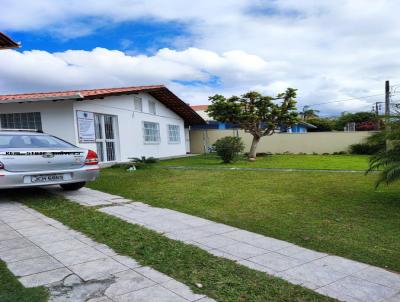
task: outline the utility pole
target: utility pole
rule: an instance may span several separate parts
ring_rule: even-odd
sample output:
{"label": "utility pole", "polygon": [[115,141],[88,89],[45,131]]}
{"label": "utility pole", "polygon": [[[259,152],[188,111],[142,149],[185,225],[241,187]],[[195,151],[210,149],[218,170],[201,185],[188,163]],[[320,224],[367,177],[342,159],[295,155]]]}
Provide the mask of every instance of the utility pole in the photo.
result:
{"label": "utility pole", "polygon": [[390,113],[390,85],[389,81],[386,81],[385,84],[385,111],[386,121],[388,121]]}
{"label": "utility pole", "polygon": [[[389,119],[390,113],[390,84],[388,80],[385,83],[385,127],[386,131],[390,131],[390,127],[389,125],[390,117]],[[390,139],[389,141],[387,138],[386,143],[386,150],[389,150],[391,147]]]}

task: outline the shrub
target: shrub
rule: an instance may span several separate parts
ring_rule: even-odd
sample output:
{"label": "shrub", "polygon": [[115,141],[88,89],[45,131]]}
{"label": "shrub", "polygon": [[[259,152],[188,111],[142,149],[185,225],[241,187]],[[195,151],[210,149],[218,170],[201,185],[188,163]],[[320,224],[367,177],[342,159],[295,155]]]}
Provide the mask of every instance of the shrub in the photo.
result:
{"label": "shrub", "polygon": [[227,136],[216,141],[213,146],[214,146],[217,154],[222,159],[224,163],[229,163],[234,161],[237,160],[239,153],[241,153],[244,149],[244,145],[240,137]]}
{"label": "shrub", "polygon": [[[376,114],[371,112],[359,112],[355,113],[348,113],[343,115],[336,120],[334,128],[339,131],[343,131],[344,128],[346,124],[352,122],[356,123],[356,128],[360,126],[360,128],[356,130],[370,130],[371,125],[376,125],[378,118]],[[369,123],[364,123],[367,122]]]}
{"label": "shrub", "polygon": [[352,154],[369,155],[377,153],[381,148],[381,146],[380,145],[365,143],[360,143],[358,144],[354,144],[350,146],[350,153]]}
{"label": "shrub", "polygon": [[308,119],[307,122],[317,127],[318,128],[312,129],[314,128],[308,129],[308,132],[323,132],[332,131],[334,127],[334,121],[330,119],[324,118],[311,118],[313,119]]}
{"label": "shrub", "polygon": [[149,164],[153,163],[157,163],[159,160],[157,158],[151,157],[147,157],[149,158],[144,158],[144,162]]}
{"label": "shrub", "polygon": [[153,157],[149,157],[147,158],[144,156],[140,157],[142,158],[130,158],[132,164],[138,169],[145,168],[152,164],[157,163],[158,161],[158,159]]}
{"label": "shrub", "polygon": [[344,155],[349,154],[345,151],[337,151],[339,152],[334,152],[331,154],[336,155]]}
{"label": "shrub", "polygon": [[371,131],[376,130],[377,126],[377,122],[375,121],[366,121],[364,122],[356,123],[356,131]]}

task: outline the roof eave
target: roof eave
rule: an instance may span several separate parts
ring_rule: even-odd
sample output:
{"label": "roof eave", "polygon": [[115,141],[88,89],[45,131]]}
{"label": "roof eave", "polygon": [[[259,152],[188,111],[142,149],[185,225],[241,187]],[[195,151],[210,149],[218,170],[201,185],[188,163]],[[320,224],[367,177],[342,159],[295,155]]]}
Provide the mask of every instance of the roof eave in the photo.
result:
{"label": "roof eave", "polygon": [[14,41],[9,37],[3,33],[1,31],[0,33],[0,42],[4,43],[4,45],[2,47],[0,44],[0,49],[10,49],[17,48],[21,47],[20,43],[18,43]]}
{"label": "roof eave", "polygon": [[8,100],[1,101],[0,104],[20,103],[36,102],[45,101],[55,101],[68,100],[72,100],[76,99],[83,100],[84,98],[80,93],[76,93],[76,94],[60,97],[51,97],[31,98],[24,98]]}
{"label": "roof eave", "polygon": [[317,129],[318,127],[312,124],[305,122],[302,121],[297,124],[299,124],[306,127],[306,128],[311,129]]}

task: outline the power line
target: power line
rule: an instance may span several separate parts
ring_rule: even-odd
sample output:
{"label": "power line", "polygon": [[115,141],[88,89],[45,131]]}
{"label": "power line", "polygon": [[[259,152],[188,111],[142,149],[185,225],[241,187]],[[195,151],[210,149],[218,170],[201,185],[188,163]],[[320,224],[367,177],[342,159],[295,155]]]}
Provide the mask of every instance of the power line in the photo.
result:
{"label": "power line", "polygon": [[340,102],[346,102],[348,101],[361,99],[374,97],[379,96],[384,96],[384,94],[382,92],[381,94],[369,95],[367,96],[355,97],[347,99],[338,100],[334,100],[321,103],[313,104],[308,106],[315,106],[328,104]]}
{"label": "power line", "polygon": [[[306,105],[306,106],[310,107],[322,105],[328,104],[341,102],[345,102],[355,100],[368,98],[380,96],[384,96],[386,94],[382,93],[380,94],[371,95],[356,97],[346,99],[338,100],[334,100],[321,103]],[[392,95],[397,94],[399,93],[397,92],[393,93],[392,94]]]}

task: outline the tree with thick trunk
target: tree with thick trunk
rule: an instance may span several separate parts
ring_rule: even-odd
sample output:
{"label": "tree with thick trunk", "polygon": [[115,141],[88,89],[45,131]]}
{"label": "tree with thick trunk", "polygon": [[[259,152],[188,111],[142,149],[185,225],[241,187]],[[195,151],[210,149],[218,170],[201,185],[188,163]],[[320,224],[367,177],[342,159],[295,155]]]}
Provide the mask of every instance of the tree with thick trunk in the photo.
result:
{"label": "tree with thick trunk", "polygon": [[256,158],[256,154],[257,146],[263,136],[273,135],[279,127],[290,127],[298,121],[298,114],[296,111],[296,89],[288,88],[285,92],[279,94],[275,97],[265,96],[257,92],[249,92],[239,97],[235,96],[227,98],[221,95],[215,95],[209,98],[212,103],[208,108],[207,113],[214,119],[221,122],[230,123],[238,126],[253,136],[252,144],[249,153],[249,158]]}
{"label": "tree with thick trunk", "polygon": [[258,144],[261,138],[257,136],[253,136],[251,147],[248,155],[249,158],[256,158],[256,152]]}

